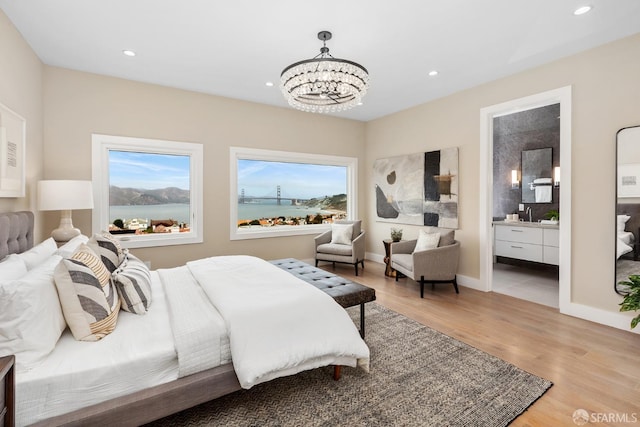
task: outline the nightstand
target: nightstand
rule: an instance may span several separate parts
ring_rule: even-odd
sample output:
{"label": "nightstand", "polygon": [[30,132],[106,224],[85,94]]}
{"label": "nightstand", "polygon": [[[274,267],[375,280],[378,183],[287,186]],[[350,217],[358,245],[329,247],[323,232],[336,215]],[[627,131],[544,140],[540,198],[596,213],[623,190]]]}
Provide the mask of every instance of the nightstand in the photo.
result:
{"label": "nightstand", "polygon": [[15,419],[15,414],[14,410],[15,406],[14,385],[15,384],[14,369],[14,356],[0,357],[0,427],[14,427]]}

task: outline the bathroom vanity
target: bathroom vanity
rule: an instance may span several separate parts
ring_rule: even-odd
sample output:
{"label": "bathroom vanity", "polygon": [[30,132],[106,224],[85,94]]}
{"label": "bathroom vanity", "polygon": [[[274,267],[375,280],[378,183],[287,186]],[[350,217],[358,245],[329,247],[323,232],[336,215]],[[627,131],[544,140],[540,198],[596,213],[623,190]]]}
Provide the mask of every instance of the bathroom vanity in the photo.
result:
{"label": "bathroom vanity", "polygon": [[494,221],[494,255],[499,256],[536,262],[555,265],[559,265],[559,224],[541,224],[536,222],[516,221]]}

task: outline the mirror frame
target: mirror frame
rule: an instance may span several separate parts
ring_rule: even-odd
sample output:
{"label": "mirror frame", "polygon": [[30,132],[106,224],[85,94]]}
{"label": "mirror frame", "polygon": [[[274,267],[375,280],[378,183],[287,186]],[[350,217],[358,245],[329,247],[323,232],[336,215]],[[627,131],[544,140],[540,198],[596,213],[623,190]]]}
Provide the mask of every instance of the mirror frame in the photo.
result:
{"label": "mirror frame", "polygon": [[[637,188],[632,192],[628,192],[622,196],[620,194],[620,188],[623,184],[621,173],[621,164],[619,160],[621,140],[624,136],[626,141],[626,133],[632,132],[631,138],[637,138],[637,141],[631,139],[632,143],[637,143],[640,148],[640,125],[621,128],[616,134],[616,142],[615,159],[616,163],[615,172],[615,203],[614,226],[614,289],[616,293],[622,296],[628,295],[619,285],[618,276],[618,267],[619,257],[617,256],[618,236],[618,215],[628,213],[628,209],[625,213],[621,211],[619,200],[623,197],[634,198],[638,199],[638,205],[640,205],[640,157],[638,160],[638,172],[633,179],[629,179],[627,185],[632,185]],[[635,234],[634,249],[634,258],[636,258],[640,248],[640,226]],[[638,274],[640,274],[640,259],[633,259],[639,263]],[[640,215],[640,206],[638,210],[638,215]]]}

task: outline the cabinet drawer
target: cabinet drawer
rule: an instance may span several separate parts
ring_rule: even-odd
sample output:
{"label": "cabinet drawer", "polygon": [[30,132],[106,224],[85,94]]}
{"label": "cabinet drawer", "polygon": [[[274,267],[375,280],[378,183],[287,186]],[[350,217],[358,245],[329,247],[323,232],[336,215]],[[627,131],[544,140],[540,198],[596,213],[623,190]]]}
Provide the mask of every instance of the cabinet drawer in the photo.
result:
{"label": "cabinet drawer", "polygon": [[500,256],[525,260],[538,262],[542,262],[543,257],[542,246],[533,244],[525,243],[496,240],[495,245],[495,255]]}
{"label": "cabinet drawer", "polygon": [[548,246],[559,247],[559,229],[543,229],[543,241],[545,246]]}
{"label": "cabinet drawer", "polygon": [[544,246],[543,253],[543,262],[548,264],[559,265],[559,248],[557,247],[548,246]]}
{"label": "cabinet drawer", "polygon": [[517,242],[535,244],[541,245],[543,241],[543,236],[541,228],[510,226],[495,226],[495,239],[513,242]]}

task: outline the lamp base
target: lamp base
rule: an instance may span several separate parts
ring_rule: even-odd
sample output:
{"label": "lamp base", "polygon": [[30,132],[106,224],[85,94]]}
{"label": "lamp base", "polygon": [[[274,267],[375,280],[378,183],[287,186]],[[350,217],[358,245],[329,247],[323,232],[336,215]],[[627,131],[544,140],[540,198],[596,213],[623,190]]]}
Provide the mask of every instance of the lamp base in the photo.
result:
{"label": "lamp base", "polygon": [[73,238],[81,234],[81,232],[78,228],[74,228],[72,223],[71,210],[62,210],[61,213],[60,223],[58,228],[52,231],[51,235],[58,244],[63,244],[67,242]]}

